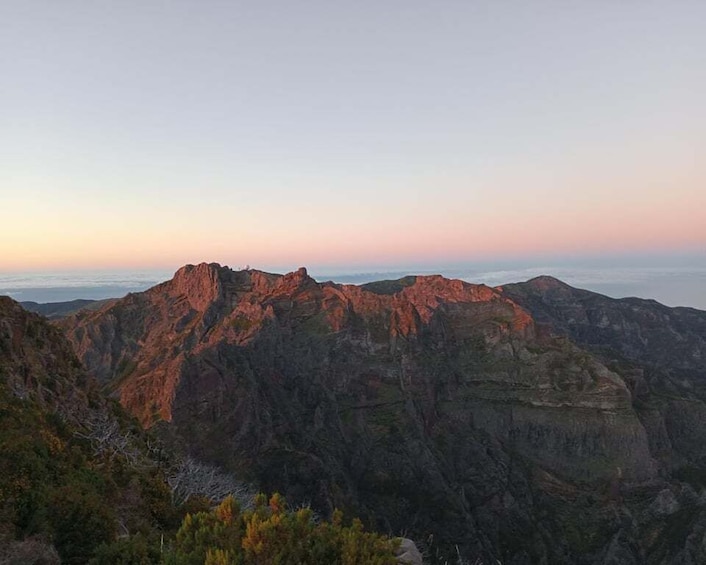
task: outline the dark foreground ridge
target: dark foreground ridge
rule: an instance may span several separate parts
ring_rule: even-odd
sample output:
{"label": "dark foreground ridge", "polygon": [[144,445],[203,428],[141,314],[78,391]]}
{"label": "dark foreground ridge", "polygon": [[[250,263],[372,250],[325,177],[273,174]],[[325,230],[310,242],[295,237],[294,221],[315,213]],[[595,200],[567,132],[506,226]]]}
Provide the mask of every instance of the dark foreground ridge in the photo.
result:
{"label": "dark foreground ridge", "polygon": [[430,562],[455,556],[505,564],[558,563],[705,563],[706,407],[706,313],[637,299],[616,300],[570,287],[548,276],[496,289],[435,276],[420,276],[359,286],[315,282],[304,269],[282,275],[203,264],[185,266],[169,281],[91,311],[84,310],[59,321],[87,370],[148,428],[164,429],[197,458],[217,464],[271,491],[280,490],[292,501],[308,501],[325,516],[339,506],[382,532],[405,533],[425,547]]}
{"label": "dark foreground ridge", "polygon": [[177,526],[181,518],[172,506],[162,471],[151,459],[142,430],[120,407],[102,396],[95,380],[86,374],[65,336],[40,316],[29,312],[8,297],[0,297],[0,564],[30,564],[87,563],[100,545],[110,543],[119,535],[164,531]]}

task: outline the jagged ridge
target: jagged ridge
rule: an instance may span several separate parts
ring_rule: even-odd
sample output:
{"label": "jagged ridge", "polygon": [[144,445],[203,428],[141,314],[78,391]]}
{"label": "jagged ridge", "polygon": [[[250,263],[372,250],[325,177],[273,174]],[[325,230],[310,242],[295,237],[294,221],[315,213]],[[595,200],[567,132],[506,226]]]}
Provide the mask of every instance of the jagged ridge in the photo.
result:
{"label": "jagged ridge", "polygon": [[[594,532],[607,528],[600,504],[585,502],[598,484],[617,486],[654,481],[665,471],[665,457],[654,458],[644,422],[634,408],[634,390],[620,373],[608,368],[603,361],[540,323],[506,291],[436,276],[408,278],[396,283],[355,286],[315,282],[304,269],[282,276],[252,270],[234,271],[214,263],[181,268],[172,280],[109,305],[97,312],[82,312],[62,322],[85,364],[148,426],[164,420],[196,455],[224,464],[294,499],[311,498],[319,509],[343,506],[394,532],[404,528],[426,538],[431,532],[442,547],[460,546],[470,555],[535,561],[549,554],[555,562],[599,555],[611,537]],[[595,522],[592,543],[580,545],[567,530],[565,509],[582,505]],[[563,283],[545,280],[547,287],[561,287]],[[585,481],[594,484],[582,495]]]}

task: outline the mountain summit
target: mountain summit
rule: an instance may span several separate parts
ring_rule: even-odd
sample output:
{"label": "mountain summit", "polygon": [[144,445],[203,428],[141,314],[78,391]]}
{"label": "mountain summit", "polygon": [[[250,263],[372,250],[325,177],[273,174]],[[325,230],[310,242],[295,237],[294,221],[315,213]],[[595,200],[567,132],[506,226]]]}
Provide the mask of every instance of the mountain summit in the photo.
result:
{"label": "mountain summit", "polygon": [[[190,378],[189,365],[202,363],[195,357],[223,347],[248,346],[277,331],[281,336],[351,343],[364,354],[384,351],[389,355],[402,354],[407,344],[418,340],[436,317],[447,318],[458,340],[481,335],[490,342],[498,342],[505,337],[532,338],[534,331],[532,319],[523,309],[491,288],[436,276],[415,277],[395,293],[387,291],[396,281],[376,283],[362,287],[315,282],[304,268],[282,276],[254,270],[233,271],[216,263],[181,267],[171,280],[142,293],[133,294],[96,312],[84,311],[63,323],[87,368],[101,380],[117,388],[123,403],[139,416],[144,425],[150,425],[157,418],[171,422],[181,399],[177,394]],[[209,390],[219,384],[203,378],[218,379],[218,372],[210,365],[208,370],[198,370],[200,387]]]}
{"label": "mountain summit", "polygon": [[[646,555],[665,556],[669,543],[685,549],[686,538],[673,541],[670,518],[674,508],[690,508],[683,531],[692,531],[701,514],[694,487],[673,479],[678,469],[701,469],[702,461],[681,449],[690,442],[682,437],[704,414],[701,407],[674,414],[679,402],[699,403],[700,377],[695,360],[688,375],[680,359],[654,358],[622,343],[636,326],[652,336],[644,318],[634,319],[635,309],[674,321],[669,331],[675,339],[697,344],[706,313],[692,310],[688,329],[681,313],[654,303],[591,298],[549,276],[496,289],[436,276],[418,276],[357,286],[315,282],[304,268],[282,275],[204,264],[183,266],[170,281],[91,311],[82,311],[60,322],[86,367],[146,426],[164,426],[197,457],[228,467],[266,489],[283,491],[291,500],[308,500],[323,513],[342,506],[388,532],[408,531],[419,539],[434,540],[426,550],[449,556],[458,548],[464,555],[513,563],[595,563],[625,553],[637,564]],[[603,326],[613,328],[599,340],[584,338]],[[687,379],[667,394],[669,378]],[[668,362],[682,373],[664,370]]]}

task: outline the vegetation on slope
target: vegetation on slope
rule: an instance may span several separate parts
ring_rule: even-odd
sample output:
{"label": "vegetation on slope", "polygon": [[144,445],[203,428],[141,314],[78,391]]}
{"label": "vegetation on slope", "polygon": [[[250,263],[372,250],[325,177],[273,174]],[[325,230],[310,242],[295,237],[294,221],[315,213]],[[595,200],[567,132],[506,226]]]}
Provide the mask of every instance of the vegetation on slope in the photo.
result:
{"label": "vegetation on slope", "polygon": [[95,437],[66,418],[59,412],[44,410],[30,398],[19,398],[10,393],[3,381],[0,385],[0,517],[1,546],[15,546],[14,551],[20,551],[23,540],[44,540],[55,547],[63,563],[87,563],[99,545],[110,542],[120,535],[152,535],[156,532],[171,531],[178,525],[181,513],[171,502],[171,494],[162,470],[147,459],[144,453],[127,449],[120,452],[116,446],[100,446]]}
{"label": "vegetation on slope", "polygon": [[[95,383],[85,373],[61,333],[37,315],[28,313],[13,301],[0,297],[0,564],[92,564],[97,565],[167,563],[177,565],[195,563],[394,563],[395,541],[362,531],[360,521],[344,528],[337,513],[332,523],[315,521],[310,510],[285,511],[284,500],[277,494],[268,501],[262,496],[254,497],[247,488],[229,475],[194,460],[173,456],[116,403],[101,396]],[[225,497],[224,501],[212,512],[208,508]]]}
{"label": "vegetation on slope", "polygon": [[177,534],[173,548],[167,554],[165,562],[170,565],[197,565],[205,563],[211,565],[307,564],[350,565],[363,563],[373,565],[392,565],[396,564],[395,551],[400,542],[377,534],[363,531],[361,522],[357,519],[349,526],[342,525],[342,514],[338,511],[334,513],[332,522],[317,521],[309,508],[301,508],[295,511],[288,511],[283,497],[275,493],[269,500],[263,495],[257,496],[253,509],[242,511],[234,497],[227,497],[215,510],[186,516]]}

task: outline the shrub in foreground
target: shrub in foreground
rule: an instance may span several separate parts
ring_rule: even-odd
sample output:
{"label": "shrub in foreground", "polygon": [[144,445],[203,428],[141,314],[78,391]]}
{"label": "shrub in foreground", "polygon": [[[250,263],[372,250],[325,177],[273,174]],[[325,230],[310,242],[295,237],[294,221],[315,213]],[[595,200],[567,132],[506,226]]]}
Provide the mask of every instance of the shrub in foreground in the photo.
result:
{"label": "shrub in foreground", "polygon": [[264,495],[259,495],[252,510],[242,511],[234,498],[229,496],[213,511],[187,515],[178,531],[175,542],[165,561],[170,565],[250,565],[305,564],[350,565],[362,563],[373,565],[396,565],[395,553],[400,541],[363,530],[361,522],[355,518],[350,526],[343,526],[341,513],[336,511],[331,522],[315,521],[309,508],[287,511],[284,498],[275,493],[268,501]]}

